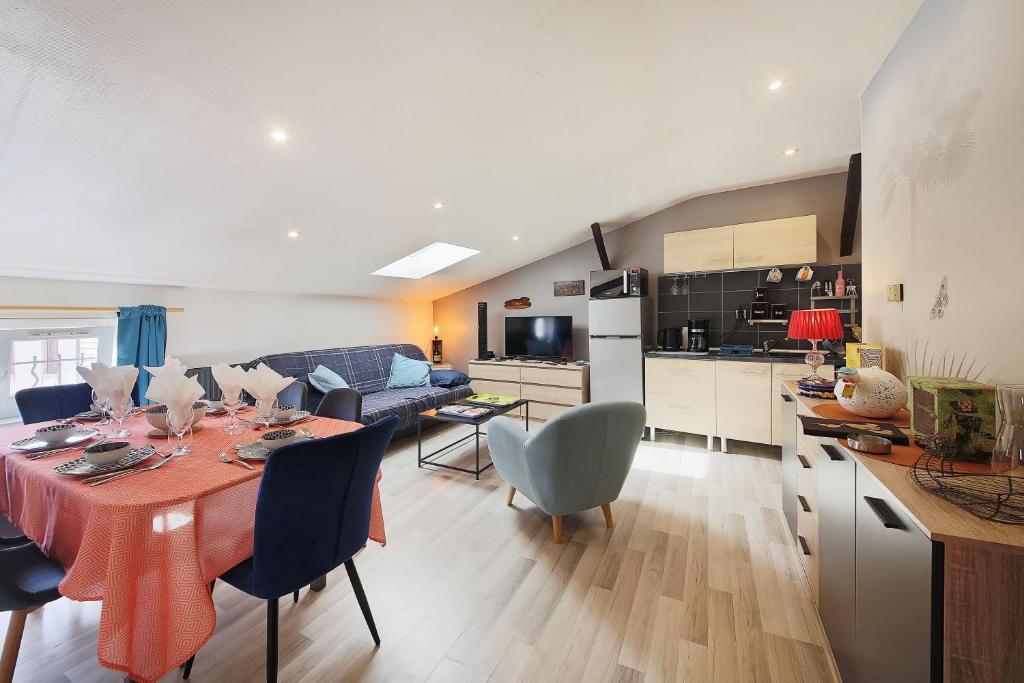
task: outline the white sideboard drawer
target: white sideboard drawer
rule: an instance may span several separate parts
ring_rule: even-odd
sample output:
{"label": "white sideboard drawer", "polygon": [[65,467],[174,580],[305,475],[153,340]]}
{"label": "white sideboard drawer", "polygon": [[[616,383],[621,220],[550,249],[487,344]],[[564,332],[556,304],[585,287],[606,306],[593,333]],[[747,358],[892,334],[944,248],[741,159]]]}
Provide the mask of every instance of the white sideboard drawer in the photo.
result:
{"label": "white sideboard drawer", "polygon": [[520,384],[517,382],[509,382],[480,379],[472,379],[470,385],[474,393],[494,394],[506,396],[512,396],[520,398]]}
{"label": "white sideboard drawer", "polygon": [[469,362],[469,376],[474,379],[484,379],[497,380],[511,382],[520,382],[520,367],[516,366],[505,366],[488,363],[479,363]]}
{"label": "white sideboard drawer", "polygon": [[570,388],[558,386],[528,384],[524,382],[521,386],[521,397],[529,400],[570,406],[584,403],[582,390],[578,388]]}
{"label": "white sideboard drawer", "polygon": [[522,367],[521,372],[521,382],[527,383],[579,388],[583,387],[583,371],[577,367],[565,368],[539,367]]}

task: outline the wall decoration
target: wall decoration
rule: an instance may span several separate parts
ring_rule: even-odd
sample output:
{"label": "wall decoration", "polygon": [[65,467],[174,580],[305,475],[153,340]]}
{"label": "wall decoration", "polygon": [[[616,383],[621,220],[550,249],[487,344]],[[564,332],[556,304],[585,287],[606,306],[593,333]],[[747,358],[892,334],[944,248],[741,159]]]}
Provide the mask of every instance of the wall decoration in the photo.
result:
{"label": "wall decoration", "polygon": [[943,276],[938,293],[930,313],[930,319],[934,320],[943,318],[945,308],[948,304],[947,277]]}
{"label": "wall decoration", "polygon": [[570,281],[558,281],[554,282],[554,296],[579,296],[585,293],[585,280],[572,280]]}
{"label": "wall decoration", "polygon": [[521,297],[519,298],[511,299],[504,301],[504,308],[511,310],[518,310],[530,308],[532,304],[529,297]]}

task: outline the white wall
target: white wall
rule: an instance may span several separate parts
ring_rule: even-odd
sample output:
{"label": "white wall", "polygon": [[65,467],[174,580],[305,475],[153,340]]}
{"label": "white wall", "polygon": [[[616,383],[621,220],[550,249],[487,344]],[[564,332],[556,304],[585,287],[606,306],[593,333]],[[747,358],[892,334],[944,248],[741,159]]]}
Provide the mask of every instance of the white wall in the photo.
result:
{"label": "white wall", "polygon": [[[185,308],[185,313],[168,313],[168,351],[193,368],[219,361],[234,362],[247,361],[266,353],[381,343],[412,342],[429,352],[432,312],[430,302],[399,302],[376,299],[322,296],[274,295],[192,288],[130,285],[0,277],[0,305],[116,306],[150,304]],[[9,312],[0,312],[6,318],[18,316]]]}
{"label": "white wall", "polygon": [[[1024,329],[1021,266],[1024,261],[1024,53],[1019,36],[1024,26],[1024,3],[1019,0],[927,0],[862,98],[863,173],[863,231],[864,327],[866,339],[896,348],[905,373],[927,372],[931,361],[921,363],[925,343],[931,355],[976,358],[985,381],[1024,382],[1024,366],[1020,358],[1020,342]],[[941,319],[930,316],[943,277],[948,278],[948,304]],[[905,286],[905,303],[886,303],[885,285],[902,282]],[[927,374],[939,374],[940,363]]]}

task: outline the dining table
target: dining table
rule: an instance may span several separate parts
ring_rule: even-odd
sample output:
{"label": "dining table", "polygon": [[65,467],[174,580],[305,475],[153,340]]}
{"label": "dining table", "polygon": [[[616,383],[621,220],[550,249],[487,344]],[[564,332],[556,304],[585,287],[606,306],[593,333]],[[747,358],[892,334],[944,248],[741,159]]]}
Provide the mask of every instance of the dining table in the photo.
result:
{"label": "dining table", "polygon": [[[235,445],[257,439],[261,433],[253,427],[234,437],[224,432],[229,418],[207,414],[189,437],[191,453],[174,457],[157,469],[137,473],[91,487],[81,477],[57,473],[55,466],[83,456],[81,449],[34,459],[9,446],[49,423],[0,427],[0,509],[46,554],[67,572],[59,587],[61,595],[76,601],[102,601],[98,633],[98,658],[101,665],[124,673],[129,679],[148,683],[177,668],[204,645],[214,633],[216,621],[210,582],[253,554],[255,507],[264,462],[250,460],[253,470],[217,459],[221,452],[235,458]],[[135,446],[151,445],[157,451],[147,465],[174,448],[165,436],[151,436],[152,427],[141,413],[125,424],[131,433],[123,439]],[[363,426],[358,423],[313,416],[300,425],[315,438],[351,432]],[[380,471],[373,492],[369,538],[383,546],[386,541],[379,491]],[[111,430],[109,426],[99,426],[101,435]]]}

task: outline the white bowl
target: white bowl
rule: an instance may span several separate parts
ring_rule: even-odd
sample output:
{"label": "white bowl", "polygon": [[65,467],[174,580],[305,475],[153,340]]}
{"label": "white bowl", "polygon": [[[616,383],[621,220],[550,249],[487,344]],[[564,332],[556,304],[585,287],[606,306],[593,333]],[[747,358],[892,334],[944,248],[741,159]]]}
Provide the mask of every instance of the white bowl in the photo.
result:
{"label": "white bowl", "polygon": [[[167,432],[168,428],[166,417],[167,411],[167,407],[163,405],[157,405],[149,408],[145,410],[144,414],[148,422],[156,429]],[[206,415],[208,408],[206,403],[197,402],[193,404],[194,419],[192,426],[198,425]]]}
{"label": "white bowl", "polygon": [[207,400],[208,409],[217,412],[225,412],[225,408],[223,402],[219,400]]}
{"label": "white bowl", "polygon": [[131,446],[129,442],[121,441],[106,441],[101,443],[95,444],[84,449],[83,456],[87,463],[95,465],[100,465],[113,463],[118,461],[128,455]]}
{"label": "white bowl", "polygon": [[63,442],[79,428],[74,424],[58,424],[37,429],[34,436],[39,440],[47,444],[54,444]]}
{"label": "white bowl", "polygon": [[301,437],[295,430],[287,429],[283,429],[264,433],[260,440],[260,444],[267,449],[272,450],[293,442]]}
{"label": "white bowl", "polygon": [[291,405],[278,406],[277,412],[275,416],[275,420],[280,421],[284,421],[290,419],[296,411],[296,407]]}

